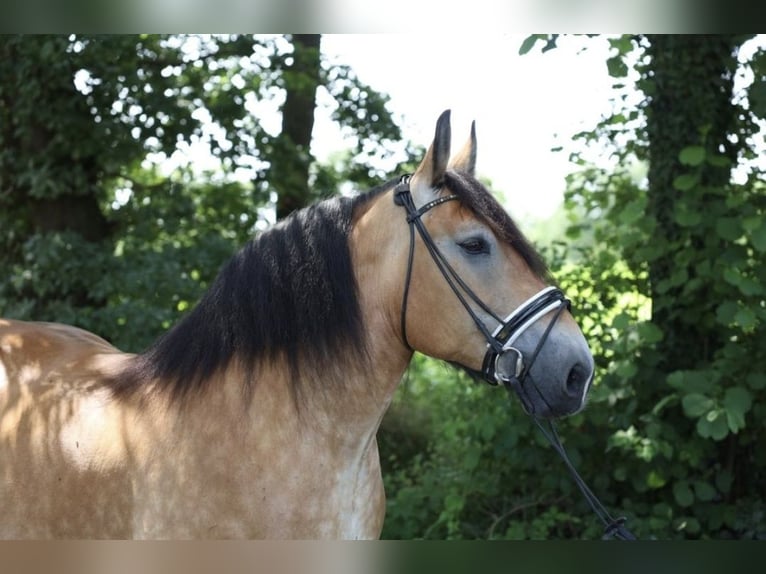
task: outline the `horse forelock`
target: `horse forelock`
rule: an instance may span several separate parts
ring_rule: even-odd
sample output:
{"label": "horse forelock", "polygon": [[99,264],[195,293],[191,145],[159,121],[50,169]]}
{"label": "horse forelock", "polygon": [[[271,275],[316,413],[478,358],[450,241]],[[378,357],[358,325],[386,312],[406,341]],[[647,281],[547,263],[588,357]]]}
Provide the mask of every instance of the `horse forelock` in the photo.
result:
{"label": "horse forelock", "polygon": [[207,390],[217,375],[236,361],[246,374],[243,383],[246,396],[257,383],[260,364],[284,365],[291,393],[298,403],[303,402],[313,386],[320,385],[342,385],[344,377],[330,375],[343,373],[350,367],[365,368],[367,359],[366,338],[349,244],[349,234],[356,210],[393,184],[388,183],[362,195],[352,198],[335,198],[323,201],[296,212],[249,242],[224,265],[213,283],[194,309],[134,360],[130,366],[112,382],[116,395],[131,394],[140,389],[150,389],[168,393],[172,400],[181,400]]}
{"label": "horse forelock", "polygon": [[548,279],[549,272],[543,259],[522,232],[513,219],[484,185],[473,176],[463,172],[447,171],[444,176],[444,186],[460,197],[461,203],[492,228],[499,238],[513,247],[524,260],[534,274],[543,279]]}

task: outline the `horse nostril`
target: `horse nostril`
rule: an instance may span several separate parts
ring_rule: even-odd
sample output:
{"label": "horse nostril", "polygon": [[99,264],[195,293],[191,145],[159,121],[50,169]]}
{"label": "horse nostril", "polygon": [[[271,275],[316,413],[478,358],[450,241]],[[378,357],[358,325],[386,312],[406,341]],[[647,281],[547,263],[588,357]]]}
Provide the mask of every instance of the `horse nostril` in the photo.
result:
{"label": "horse nostril", "polygon": [[570,369],[566,383],[566,390],[570,396],[582,396],[586,386],[590,378],[590,370],[580,363],[578,362]]}

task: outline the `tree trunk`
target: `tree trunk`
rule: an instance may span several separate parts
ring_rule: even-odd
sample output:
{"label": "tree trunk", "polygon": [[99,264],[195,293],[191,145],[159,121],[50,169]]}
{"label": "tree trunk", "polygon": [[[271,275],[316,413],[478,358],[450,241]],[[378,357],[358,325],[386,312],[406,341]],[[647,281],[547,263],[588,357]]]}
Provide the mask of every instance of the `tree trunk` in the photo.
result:
{"label": "tree trunk", "polygon": [[313,159],[310,152],[310,147],[314,121],[314,111],[316,103],[316,90],[320,83],[320,46],[321,34],[297,34],[292,36],[294,51],[292,55],[293,60],[284,73],[284,81],[286,89],[286,99],[282,109],[282,129],[276,143],[271,163],[270,176],[272,185],[277,192],[277,218],[282,219],[294,211],[310,203],[309,170]]}
{"label": "tree trunk", "polygon": [[[725,187],[730,180],[730,165],[699,165],[699,181],[692,189],[684,191],[674,188],[674,180],[692,169],[679,161],[679,154],[686,146],[699,145],[705,148],[707,156],[722,154],[735,163],[738,147],[726,137],[735,131],[737,109],[731,103],[738,40],[734,37],[719,35],[650,35],[648,53],[651,58],[648,77],[652,86],[647,109],[647,129],[650,156],[648,202],[648,211],[657,224],[653,240],[664,247],[649,265],[653,307],[653,322],[664,332],[666,353],[663,367],[672,370],[690,368],[703,364],[719,345],[720,330],[704,328],[699,322],[699,308],[693,314],[685,307],[684,284],[698,274],[699,253],[715,251],[714,241],[720,248],[720,240],[703,227],[681,227],[677,221],[677,206],[682,202],[699,213],[704,213],[707,189]],[[688,276],[681,284],[668,288],[667,284],[674,276],[683,277]],[[701,293],[712,305],[715,300],[714,293]]]}

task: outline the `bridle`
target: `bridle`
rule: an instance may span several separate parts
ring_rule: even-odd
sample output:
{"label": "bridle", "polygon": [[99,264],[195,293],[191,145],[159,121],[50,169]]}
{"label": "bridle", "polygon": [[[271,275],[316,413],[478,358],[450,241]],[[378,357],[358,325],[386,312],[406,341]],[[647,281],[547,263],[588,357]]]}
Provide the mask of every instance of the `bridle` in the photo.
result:
{"label": "bridle", "polygon": [[[623,540],[635,540],[635,536],[624,526],[626,519],[622,517],[613,518],[581,478],[567,455],[552,420],[547,430],[535,414],[534,404],[530,399],[524,383],[551,331],[563,312],[571,308],[571,302],[560,289],[550,286],[543,289],[523,303],[504,318],[497,315],[465,282],[449,263],[436,244],[422,221],[422,216],[432,209],[444,203],[461,199],[456,195],[441,196],[417,208],[414,203],[410,187],[410,175],[404,175],[394,189],[394,204],[404,207],[410,235],[408,258],[400,317],[403,342],[409,350],[414,351],[407,338],[406,317],[410,286],[414,261],[416,229],[434,262],[454,294],[468,313],[487,342],[487,348],[483,361],[481,376],[492,385],[502,384],[510,393],[518,396],[525,410],[562,458],[575,481],[593,510],[605,525],[603,538],[615,538]],[[550,313],[554,313],[527,362],[519,349],[512,345],[531,325]],[[469,299],[479,308],[499,324],[492,332],[469,303]],[[535,384],[531,386],[546,405],[550,406]]]}
{"label": "bridle", "polygon": [[[416,209],[409,185],[409,176],[403,176],[394,190],[394,202],[405,208],[410,235],[409,250],[401,310],[401,330],[404,343],[412,351],[407,335],[406,320],[410,285],[414,261],[415,235],[416,229],[434,262],[452,291],[465,309],[487,342],[481,373],[482,378],[492,385],[501,384],[512,389],[519,397],[526,411],[531,415],[535,414],[534,404],[530,399],[524,384],[553,327],[563,312],[570,308],[570,302],[561,290],[555,287],[546,287],[523,303],[504,318],[493,311],[466,283],[453,268],[439,249],[422,221],[422,216],[432,209],[444,203],[460,199],[457,195],[442,196]],[[521,351],[513,345],[523,333],[536,322],[551,312],[554,314],[530,357],[526,361]],[[499,325],[492,332],[470,304],[469,300]],[[535,385],[531,385],[543,402],[548,403]]]}

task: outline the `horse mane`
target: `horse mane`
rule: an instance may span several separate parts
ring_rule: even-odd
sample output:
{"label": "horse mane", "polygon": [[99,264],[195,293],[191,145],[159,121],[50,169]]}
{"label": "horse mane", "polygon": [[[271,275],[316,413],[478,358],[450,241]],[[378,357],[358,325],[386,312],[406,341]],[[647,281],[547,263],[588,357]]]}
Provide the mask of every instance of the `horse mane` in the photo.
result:
{"label": "horse mane", "polygon": [[[147,388],[167,393],[174,401],[206,391],[216,375],[236,360],[249,376],[245,377],[243,391],[248,397],[258,377],[257,368],[260,363],[283,361],[287,364],[289,389],[296,401],[301,401],[312,381],[332,381],[324,384],[343,384],[343,376],[327,377],[327,372],[342,373],[344,366],[368,367],[367,345],[348,239],[356,215],[372,199],[393,186],[397,180],[391,180],[361,195],[328,199],[297,211],[248,242],[223,266],[212,284],[194,308],[109,382],[115,397],[128,396]],[[536,274],[546,278],[547,270],[541,258],[507,213],[482,183],[467,173],[447,171],[442,184],[461,198],[462,204],[490,226],[500,239],[512,245]]]}
{"label": "horse mane", "polygon": [[[328,199],[297,211],[251,240],[222,267],[213,283],[192,310],[141,354],[110,383],[115,396],[128,396],[150,383],[153,389],[169,393],[171,398],[177,400],[206,391],[215,375],[236,360],[250,376],[245,377],[243,390],[248,396],[256,381],[258,365],[263,362],[286,361],[290,391],[296,400],[303,398],[306,382],[327,378],[326,373],[339,371],[339,365],[364,365],[367,360],[366,340],[357,294],[357,287],[347,238],[357,209],[394,184],[389,182],[362,195]],[[340,385],[343,378],[335,377]]]}

